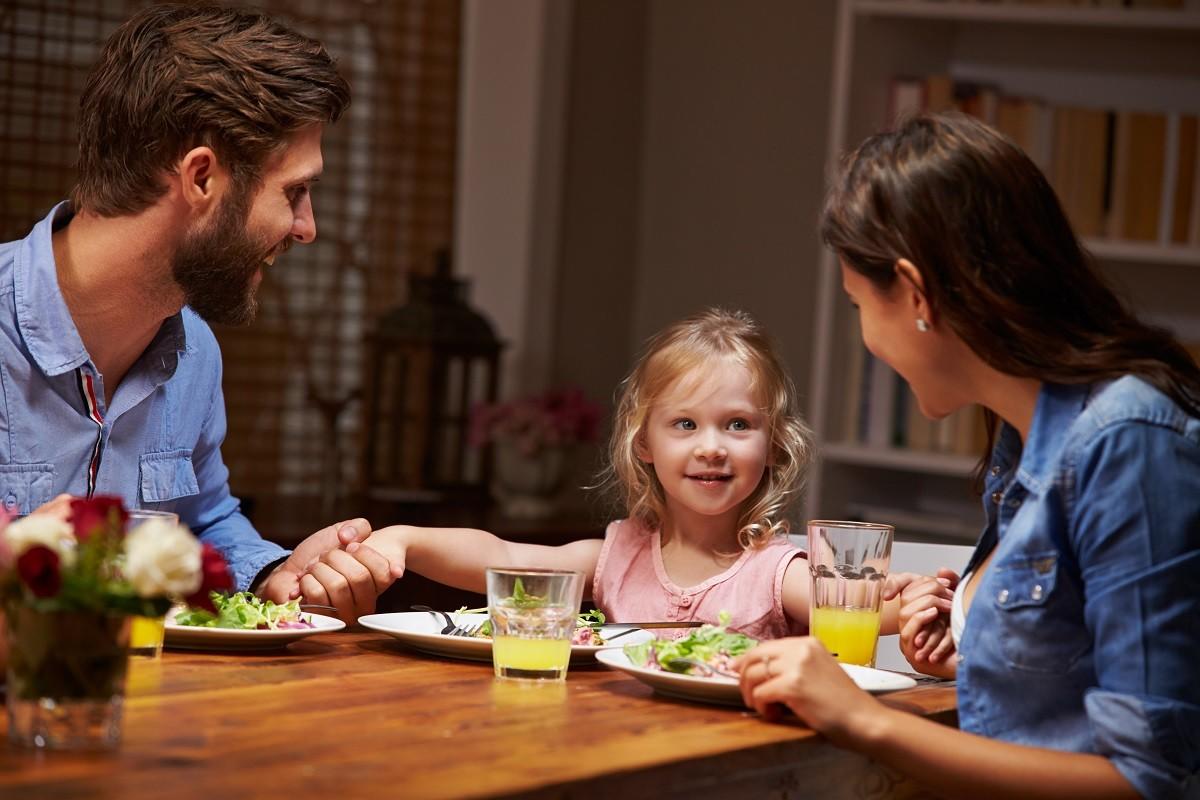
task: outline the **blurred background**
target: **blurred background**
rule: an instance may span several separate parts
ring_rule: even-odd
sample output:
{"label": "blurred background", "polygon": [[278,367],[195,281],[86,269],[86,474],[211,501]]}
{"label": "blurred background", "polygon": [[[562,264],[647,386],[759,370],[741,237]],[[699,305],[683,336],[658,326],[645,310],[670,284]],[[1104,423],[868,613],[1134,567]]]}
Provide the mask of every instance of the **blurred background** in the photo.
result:
{"label": "blurred background", "polygon": [[[898,523],[903,539],[971,542],[980,519],[968,479],[979,454],[974,410],[937,426],[917,419],[903,383],[863,353],[831,260],[815,236],[827,171],[839,153],[905,112],[956,107],[983,117],[1023,144],[1050,174],[1092,252],[1139,309],[1196,342],[1200,280],[1196,116],[1200,111],[1200,11],[1195,2],[937,2],[933,0],[291,0],[255,4],[326,43],[354,88],[349,115],[324,135],[325,174],[314,196],[319,236],[265,273],[259,318],[249,328],[220,328],[230,428],[224,450],[232,487],[264,535],[288,543],[343,515],[367,514],[376,525],[403,521],[483,525],[513,538],[551,542],[599,534],[614,512],[592,489],[615,390],[650,333],[710,304],[745,309],[773,331],[825,453],[795,518],[852,516]],[[81,85],[104,37],[142,3],[125,0],[7,0],[0,12],[0,241],[20,237],[70,188],[75,149],[73,118]]]}

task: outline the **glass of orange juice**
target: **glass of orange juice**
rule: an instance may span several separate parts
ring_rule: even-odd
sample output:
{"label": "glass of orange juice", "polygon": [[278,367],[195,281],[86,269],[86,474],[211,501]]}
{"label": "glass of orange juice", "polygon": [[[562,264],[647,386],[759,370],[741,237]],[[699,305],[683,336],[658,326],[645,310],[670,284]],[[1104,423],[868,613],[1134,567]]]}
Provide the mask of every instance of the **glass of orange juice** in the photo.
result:
{"label": "glass of orange juice", "polygon": [[881,618],[882,593],[889,568],[894,529],[892,525],[847,521],[814,520],[808,523],[809,566],[812,581],[810,599],[810,631],[840,662],[874,667]]}
{"label": "glass of orange juice", "polygon": [[[131,623],[129,649],[131,655],[155,658],[161,655],[164,639],[165,625],[163,617],[152,617],[134,616]],[[144,509],[129,510],[126,526],[126,533],[139,525],[153,519],[157,519],[176,524],[180,521],[177,513],[172,512]]]}
{"label": "glass of orange juice", "polygon": [[565,680],[570,659],[571,641],[582,598],[583,576],[579,571],[536,569],[488,568],[486,572],[489,612],[492,628],[492,648],[495,673],[498,678],[543,681]]}

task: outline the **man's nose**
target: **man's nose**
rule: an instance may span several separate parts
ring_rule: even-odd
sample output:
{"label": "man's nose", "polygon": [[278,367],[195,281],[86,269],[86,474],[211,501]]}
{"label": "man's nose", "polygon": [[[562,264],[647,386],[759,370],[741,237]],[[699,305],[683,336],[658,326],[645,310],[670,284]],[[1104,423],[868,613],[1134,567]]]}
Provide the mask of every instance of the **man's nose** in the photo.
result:
{"label": "man's nose", "polygon": [[290,233],[294,240],[302,244],[312,243],[316,237],[316,225],[310,197],[306,194],[297,208]]}

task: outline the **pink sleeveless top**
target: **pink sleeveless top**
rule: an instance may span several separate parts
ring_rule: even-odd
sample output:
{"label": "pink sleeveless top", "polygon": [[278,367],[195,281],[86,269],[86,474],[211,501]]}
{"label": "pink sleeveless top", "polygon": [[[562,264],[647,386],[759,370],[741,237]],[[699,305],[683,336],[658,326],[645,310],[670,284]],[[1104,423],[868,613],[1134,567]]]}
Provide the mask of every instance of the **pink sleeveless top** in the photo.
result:
{"label": "pink sleeveless top", "polygon": [[[761,548],[747,549],[727,570],[695,586],[682,588],[673,583],[668,576],[662,560],[659,531],[650,531],[634,521],[620,520],[609,524],[596,568],[593,587],[593,601],[610,621],[691,620],[696,619],[716,624],[721,610],[731,613],[730,627],[757,639],[768,639],[807,633],[807,620],[791,620],[784,614],[782,588],[785,570],[794,558],[805,557],[805,552],[792,546],[785,536],[777,536]],[[688,629],[669,629],[671,638],[687,635]]]}

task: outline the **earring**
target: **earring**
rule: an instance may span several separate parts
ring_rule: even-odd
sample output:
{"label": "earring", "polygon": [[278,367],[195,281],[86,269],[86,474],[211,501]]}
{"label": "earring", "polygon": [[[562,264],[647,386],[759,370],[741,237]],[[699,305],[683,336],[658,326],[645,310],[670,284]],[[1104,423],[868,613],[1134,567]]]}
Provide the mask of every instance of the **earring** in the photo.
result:
{"label": "earring", "polygon": [[918,331],[923,333],[929,331],[929,325],[925,319],[921,318],[916,318],[916,327]]}

